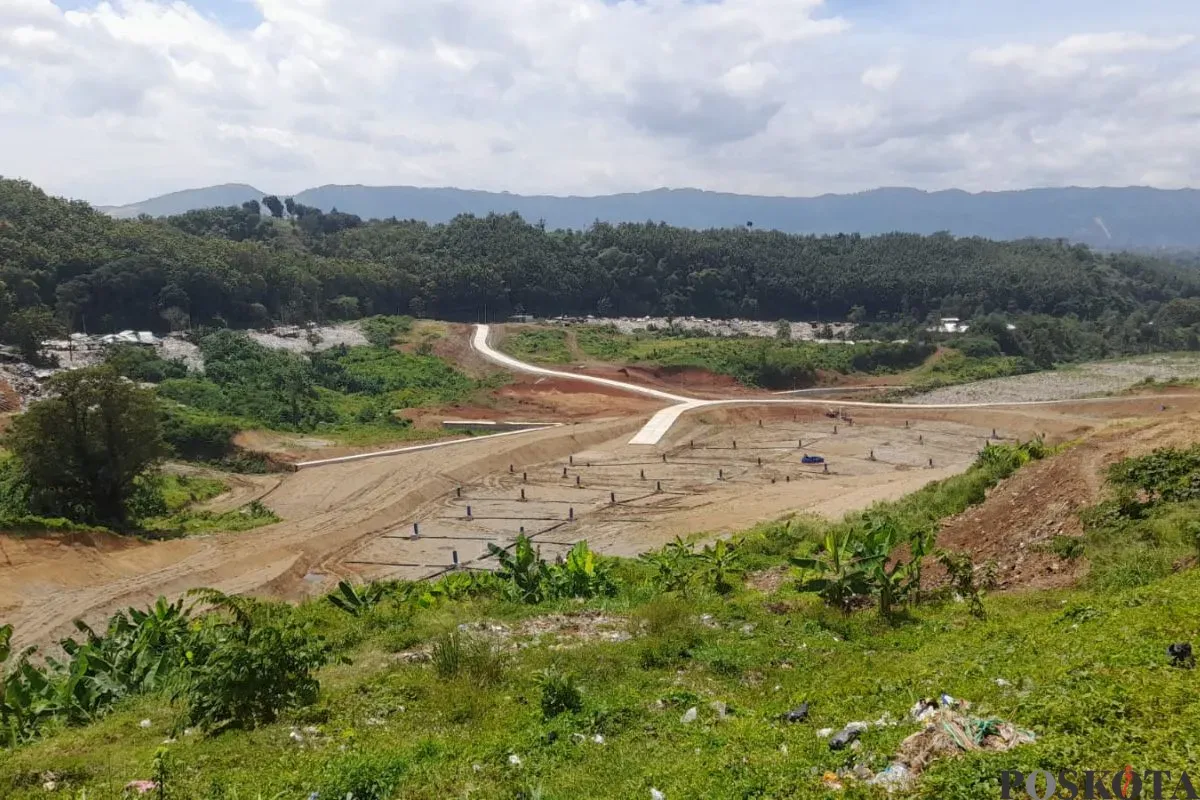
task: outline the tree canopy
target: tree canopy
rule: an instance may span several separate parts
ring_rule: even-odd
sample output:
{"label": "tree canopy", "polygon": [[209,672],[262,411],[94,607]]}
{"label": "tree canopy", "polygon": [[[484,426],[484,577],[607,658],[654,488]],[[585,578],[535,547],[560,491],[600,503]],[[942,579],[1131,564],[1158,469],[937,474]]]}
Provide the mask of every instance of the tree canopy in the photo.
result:
{"label": "tree canopy", "polygon": [[1056,240],[993,241],[947,235],[809,236],[743,228],[696,231],[654,223],[613,225],[597,222],[585,231],[547,230],[513,215],[461,216],[446,224],[393,220],[365,221],[353,215],[286,203],[287,217],[265,216],[279,198],[264,198],[261,205],[208,209],[163,219],[114,220],[82,203],[53,199],[27,182],[2,180],[0,188],[0,311],[48,307],[73,330],[103,331],[126,328],[165,330],[182,325],[243,326],[378,314],[414,314],[465,320],[501,318],[519,309],[532,314],[696,315],[729,317],[921,322],[940,315],[974,318],[990,313],[1069,316],[1088,321],[1142,314],[1148,324],[1166,306],[1175,324],[1192,318],[1200,284],[1195,268],[1139,255],[1104,254]]}
{"label": "tree canopy", "polygon": [[5,443],[19,459],[29,484],[31,508],[38,512],[82,521],[121,525],[128,516],[128,504],[136,489],[136,481],[163,453],[157,401],[153,393],[120,376],[112,367],[99,367],[59,373],[49,381],[50,398],[35,402],[28,411],[14,419]]}

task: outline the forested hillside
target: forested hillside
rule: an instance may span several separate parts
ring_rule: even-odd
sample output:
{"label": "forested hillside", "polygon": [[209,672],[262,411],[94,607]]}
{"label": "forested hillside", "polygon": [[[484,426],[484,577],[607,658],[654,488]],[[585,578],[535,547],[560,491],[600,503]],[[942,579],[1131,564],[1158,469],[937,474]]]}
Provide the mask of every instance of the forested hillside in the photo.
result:
{"label": "forested hillside", "polygon": [[596,224],[585,231],[550,231],[515,216],[458,217],[448,224],[365,220],[272,199],[163,219],[115,220],[82,203],[53,199],[26,182],[0,180],[0,312],[7,320],[21,309],[46,308],[73,330],[152,329],[201,325],[236,326],[397,313],[465,320],[496,318],[518,311],[537,314],[692,315],[753,317],[924,321],[928,316],[1035,313],[1118,320],[1137,312],[1144,323],[1171,299],[1200,297],[1200,282],[1194,269],[1141,256],[1099,254],[1084,247],[1037,239],[1006,243],[947,235],[805,236],[740,229],[695,231],[658,224]]}

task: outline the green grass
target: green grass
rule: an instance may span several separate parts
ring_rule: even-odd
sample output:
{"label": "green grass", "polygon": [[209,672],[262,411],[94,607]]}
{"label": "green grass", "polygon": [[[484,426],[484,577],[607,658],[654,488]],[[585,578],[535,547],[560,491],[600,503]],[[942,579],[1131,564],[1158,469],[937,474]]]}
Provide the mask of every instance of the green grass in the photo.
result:
{"label": "green grass", "polygon": [[361,319],[357,324],[372,345],[378,347],[388,347],[411,331],[414,321],[412,317],[406,316],[392,316],[379,315]]}
{"label": "green grass", "polygon": [[[457,404],[471,401],[500,384],[502,376],[479,381],[468,377],[440,357],[402,352],[386,346],[338,347],[304,358],[262,347],[237,334],[221,332],[201,340],[206,362],[205,374],[165,380],[157,386],[160,396],[179,405],[176,413],[167,413],[169,440],[179,454],[221,464],[239,462],[228,441],[237,430],[255,427],[271,430],[316,433],[350,444],[427,439],[439,435],[435,432],[412,430],[410,421],[392,412],[405,409]],[[405,318],[372,321],[371,336],[392,338],[410,330],[412,321]]]}
{"label": "green grass", "polygon": [[1008,356],[970,357],[953,350],[948,352],[941,358],[932,361],[916,370],[912,374],[911,387],[921,391],[927,391],[947,386],[995,378],[1008,377],[1036,371],[1036,367],[1025,358]]}
{"label": "green grass", "polygon": [[502,344],[502,349],[513,356],[532,363],[547,364],[566,364],[572,360],[567,344],[567,332],[562,329],[523,329],[505,339]]}
{"label": "green grass", "polygon": [[[931,346],[865,343],[857,344],[822,344],[761,338],[704,337],[650,332],[623,334],[612,328],[584,325],[573,329],[580,350],[591,358],[614,363],[643,365],[673,369],[697,368],[734,377],[746,385],[782,389],[813,385],[819,372],[886,374],[917,367],[934,351]],[[503,342],[506,353],[538,363],[559,364],[572,360],[567,345],[567,332],[560,329],[526,329]]]}
{"label": "green grass", "polygon": [[[1194,673],[1167,665],[1166,644],[1194,639],[1200,614],[1200,572],[1188,570],[1067,589],[986,597],[987,619],[974,618],[965,604],[933,599],[889,622],[868,611],[845,614],[824,607],[789,578],[770,594],[740,584],[724,596],[696,587],[686,597],[666,596],[650,586],[648,566],[623,560],[615,565],[621,588],[616,597],[525,606],[486,597],[417,605],[390,599],[355,618],[322,601],[305,602],[298,611],[353,661],[324,668],[319,702],[268,726],[209,737],[174,730],[179,712],[160,695],[132,698],[90,727],[52,729],[44,739],[0,755],[0,795],[18,800],[46,797],[44,774],[52,772],[62,792],[86,791],[90,800],[116,800],[127,781],[150,778],[155,753],[168,736],[168,797],[185,799],[326,797],[433,798],[645,798],[654,787],[670,798],[828,798],[819,775],[860,765],[882,771],[903,739],[921,727],[905,718],[915,701],[945,693],[972,702],[971,714],[1010,721],[1037,734],[1037,741],[1006,753],[978,753],[936,760],[904,797],[951,800],[997,797],[1000,770],[1119,769],[1191,770],[1200,744],[1200,704]],[[1148,509],[1118,531],[1112,506],[1089,512],[1088,548],[1106,547],[1117,562],[1184,540],[1200,507],[1170,503]],[[1020,465],[999,450],[968,472],[839,523],[854,526],[866,515],[888,514],[916,526],[980,501],[985,488]],[[503,637],[501,652],[465,648],[451,659],[459,623],[483,621],[515,628],[523,618],[599,610],[628,638],[578,639],[569,633]],[[764,526],[748,535],[745,549],[753,567],[776,567],[829,525],[816,519]],[[869,727],[859,750],[831,751],[815,731],[886,716],[899,724]],[[396,658],[394,653],[436,642],[442,650],[433,664]],[[778,717],[804,700],[812,705],[809,722],[788,725]],[[884,793],[847,778],[843,798],[881,798]],[[698,720],[685,725],[682,715],[696,706]],[[711,705],[718,701],[730,709],[724,720]],[[1137,540],[1122,554],[1113,542]]]}

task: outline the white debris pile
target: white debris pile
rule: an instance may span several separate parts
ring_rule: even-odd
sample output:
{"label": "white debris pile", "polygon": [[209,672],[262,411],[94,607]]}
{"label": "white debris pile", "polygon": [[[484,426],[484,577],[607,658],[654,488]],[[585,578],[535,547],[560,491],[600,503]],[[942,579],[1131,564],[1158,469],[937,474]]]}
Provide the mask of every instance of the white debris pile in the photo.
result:
{"label": "white debris pile", "polygon": [[247,331],[248,336],[254,341],[268,348],[303,353],[326,350],[342,345],[351,347],[368,345],[369,341],[356,323],[330,326],[282,326],[261,331]]}
{"label": "white debris pile", "polygon": [[160,340],[160,357],[169,361],[175,360],[182,361],[190,372],[202,372],[204,365],[203,358],[198,346],[180,336],[173,335]]}
{"label": "white debris pile", "polygon": [[[595,317],[577,318],[563,317],[548,321],[552,323],[569,324],[585,324],[615,327],[620,333],[631,333],[649,330],[665,330],[672,326],[678,329],[701,332],[716,336],[746,336],[772,338],[777,335],[778,322],[734,319],[721,319],[697,317],[676,317],[671,319],[647,316],[638,318],[599,318]],[[794,321],[789,323],[792,340],[817,341],[831,340],[841,342],[837,335],[848,335],[855,325],[845,322],[829,323]]]}

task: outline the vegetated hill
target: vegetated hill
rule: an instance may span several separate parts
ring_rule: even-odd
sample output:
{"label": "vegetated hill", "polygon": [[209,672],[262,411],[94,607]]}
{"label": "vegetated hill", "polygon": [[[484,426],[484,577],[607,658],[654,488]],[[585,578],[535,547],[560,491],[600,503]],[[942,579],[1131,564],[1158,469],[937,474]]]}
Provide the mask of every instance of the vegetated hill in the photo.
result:
{"label": "vegetated hill", "polygon": [[[328,186],[307,189],[294,196],[297,202],[325,210],[335,209],[370,219],[412,219],[435,223],[448,221],[458,214],[517,213],[529,221],[543,220],[552,229],[585,229],[597,220],[613,223],[655,221],[696,229],[740,227],[751,221],[756,228],[811,234],[857,233],[871,235],[897,231],[926,234],[947,231],[957,236],[981,236],[994,239],[1063,238],[1106,249],[1200,247],[1200,189],[1165,190],[1143,187],[1109,188],[1045,188],[972,194],[959,190],[929,192],[908,188],[884,188],[853,194],[801,198],[753,196],[688,189],[670,189],[592,197],[528,196],[451,188],[423,188],[407,186]],[[235,187],[214,187],[169,195],[109,210],[116,216],[167,215],[214,205],[237,205],[262,194],[231,192],[218,201],[213,193]]]}
{"label": "vegetated hill", "polygon": [[[90,332],[119,329],[159,330],[189,325],[244,326],[379,314],[406,314],[459,320],[498,319],[520,310],[536,314],[655,315],[873,320],[920,326],[931,314],[978,318],[989,313],[1073,316],[1041,334],[1041,361],[1075,351],[1098,355],[1186,345],[1200,336],[1200,277],[1194,269],[1131,254],[1106,255],[1053,240],[996,241],[915,234],[808,236],[739,229],[697,231],[658,224],[596,224],[584,232],[548,231],[515,215],[460,216],[447,223],[365,221],[296,204],[282,219],[266,220],[256,206],[209,209],[157,220],[116,220],[82,203],[53,199],[26,182],[0,180],[0,321],[11,314],[27,327],[37,308]],[[0,323],[0,335],[21,342],[21,330]]]}
{"label": "vegetated hill", "polygon": [[178,191],[146,200],[138,203],[120,206],[102,206],[98,209],[118,218],[135,218],[143,214],[157,217],[181,214],[196,209],[215,207],[238,206],[249,200],[259,200],[264,196],[263,192],[248,184],[224,184],[202,188]]}

